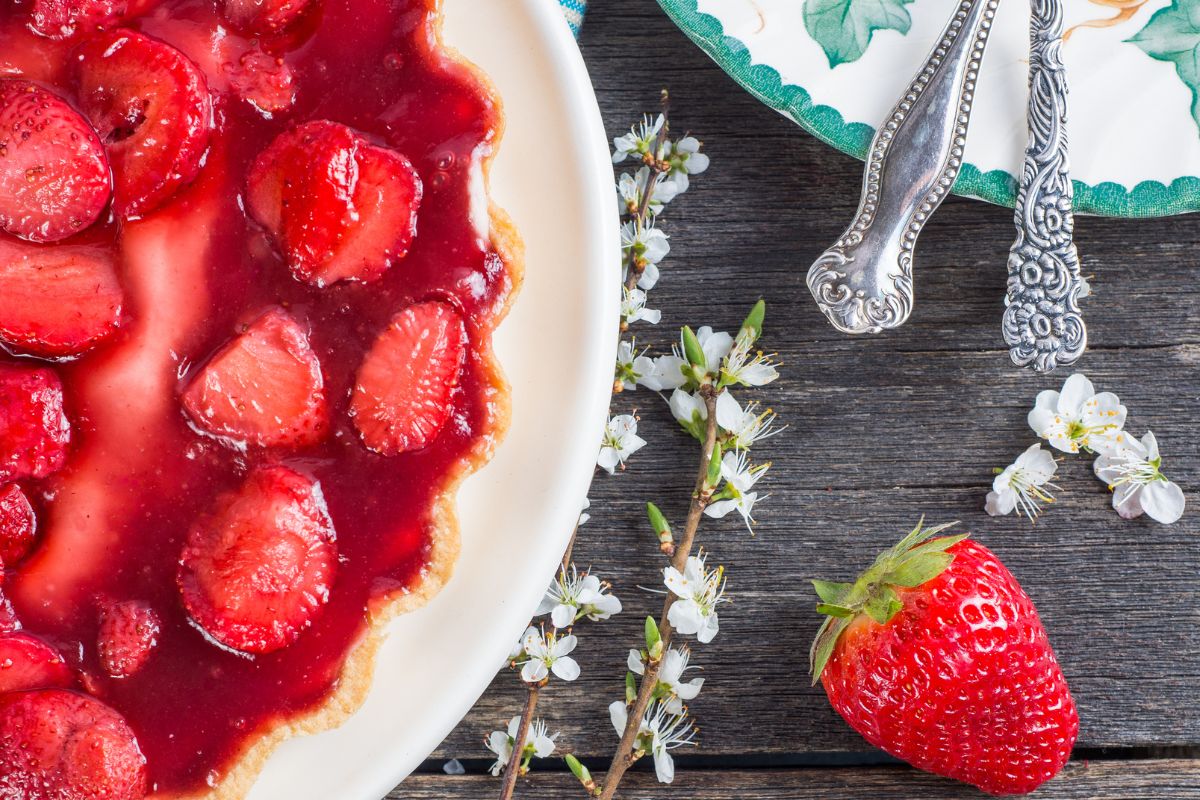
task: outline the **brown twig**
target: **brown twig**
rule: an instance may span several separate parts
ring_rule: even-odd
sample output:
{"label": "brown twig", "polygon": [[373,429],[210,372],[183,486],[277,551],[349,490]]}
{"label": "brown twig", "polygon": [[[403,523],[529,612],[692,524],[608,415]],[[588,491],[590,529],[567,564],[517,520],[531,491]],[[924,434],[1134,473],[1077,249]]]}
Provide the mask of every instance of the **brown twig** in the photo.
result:
{"label": "brown twig", "polygon": [[525,742],[537,704],[540,688],[537,684],[528,686],[528,692],[526,702],[522,712],[519,725],[513,746],[513,751],[504,773],[504,780],[498,800],[510,800],[513,796],[517,780],[521,772],[521,762],[523,758],[525,747]]}
{"label": "brown twig", "polygon": [[[709,385],[700,388],[707,411],[707,421],[697,478],[684,530],[671,563],[678,570],[683,571],[692,550],[703,512],[711,499],[712,489],[707,483],[708,471],[717,437],[716,408],[717,392]],[[612,800],[625,773],[640,757],[634,750],[642,719],[651,702],[662,662],[661,655],[658,659],[648,658],[635,700],[629,712],[625,729],[604,781],[600,800]],[[668,616],[675,599],[674,593],[667,593],[658,625],[665,653],[670,644],[673,632]]]}

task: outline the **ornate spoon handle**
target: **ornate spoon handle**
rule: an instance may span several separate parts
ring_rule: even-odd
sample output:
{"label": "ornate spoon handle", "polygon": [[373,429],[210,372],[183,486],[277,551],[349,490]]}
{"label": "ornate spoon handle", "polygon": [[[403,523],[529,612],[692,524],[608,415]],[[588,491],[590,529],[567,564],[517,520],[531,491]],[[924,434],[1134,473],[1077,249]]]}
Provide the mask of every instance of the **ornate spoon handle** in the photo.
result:
{"label": "ornate spoon handle", "polygon": [[926,222],[950,190],[960,169],[979,66],[999,0],[961,0],[938,43],[885,123],[877,131],[868,154],[859,209],[850,229],[810,267],[806,283],[821,309],[837,329],[847,333],[877,333],[903,324],[913,307],[912,259],[915,243]]}
{"label": "ornate spoon handle", "polygon": [[1065,68],[1061,60],[1063,21],[1060,0],[1032,0],[1029,111],[1029,139],[1017,197],[1015,218],[1017,235],[1009,256],[1006,307],[1003,319],[1003,335],[1014,363],[1044,373],[1077,360],[1086,348],[1086,331],[1078,303],[1081,286],[1079,258],[1073,240],[1073,190],[1069,172],[1067,126],[1067,89]]}

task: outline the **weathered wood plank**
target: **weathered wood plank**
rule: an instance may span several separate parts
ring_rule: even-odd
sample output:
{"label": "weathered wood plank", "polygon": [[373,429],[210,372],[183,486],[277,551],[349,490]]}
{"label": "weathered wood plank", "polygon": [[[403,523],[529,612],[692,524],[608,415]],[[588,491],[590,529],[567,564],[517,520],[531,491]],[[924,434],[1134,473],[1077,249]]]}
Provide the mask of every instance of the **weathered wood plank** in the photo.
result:
{"label": "weathered wood plank", "polygon": [[[969,787],[902,767],[850,768],[770,769],[747,771],[681,771],[672,786],[657,785],[652,774],[641,772],[631,773],[624,784],[626,798],[649,792],[662,800],[843,800],[852,798],[885,797],[889,800],[963,800],[988,796]],[[1126,800],[1151,797],[1157,800],[1192,800],[1200,795],[1200,762],[1180,760],[1074,762],[1033,796],[1046,800]],[[392,800],[422,800],[452,796],[457,800],[490,800],[497,795],[498,780],[485,776],[450,777],[420,774],[409,779],[388,796]],[[573,778],[567,773],[536,772],[519,785],[518,796],[524,800],[561,800],[581,796]]]}
{"label": "weathered wood plank", "polygon": [[[866,750],[867,746],[834,715],[821,693],[807,686],[805,655],[816,624],[806,579],[817,576],[847,577],[926,513],[933,520],[961,519],[1013,569],[1038,604],[1081,708],[1083,746],[1200,745],[1200,706],[1193,701],[1200,678],[1200,516],[1191,512],[1175,527],[1119,520],[1084,457],[1062,463],[1062,500],[1034,527],[1014,518],[990,519],[981,511],[993,467],[1006,464],[1033,440],[1024,420],[1036,392],[1062,382],[1010,367],[998,331],[1012,212],[953,198],[927,228],[918,251],[918,309],[904,329],[877,338],[847,338],[833,331],[811,302],[802,279],[808,264],[838,233],[854,212],[861,165],[818,142],[738,89],[645,0],[607,0],[593,4],[582,41],[610,131],[616,135],[669,84],[673,92],[676,130],[690,129],[703,137],[714,164],[666,216],[673,247],[651,305],[665,310],[661,326],[637,328],[639,344],[665,349],[680,323],[733,327],[759,295],[769,301],[767,343],[786,363],[784,378],[762,396],[791,427],[761,449],[776,464],[762,486],[771,493],[753,538],[731,520],[707,525],[702,540],[730,570],[734,603],[723,612],[721,637],[695,654],[708,682],[693,709],[704,728],[697,756]],[[1168,474],[1194,494],[1200,484],[1200,443],[1194,421],[1200,410],[1200,293],[1194,281],[1200,226],[1192,217],[1149,221],[1079,220],[1078,240],[1098,294],[1085,308],[1094,342],[1080,369],[1128,402],[1133,430],[1153,429],[1163,443]],[[543,712],[579,753],[600,757],[616,743],[604,707],[620,695],[625,652],[657,601],[634,587],[657,585],[660,565],[642,519],[642,503],[654,499],[677,518],[686,501],[692,453],[659,397],[643,391],[618,397],[617,409],[638,409],[649,445],[621,476],[599,476],[593,490],[593,521],[583,530],[576,558],[614,580],[629,612],[613,622],[581,630],[581,681],[549,691]],[[514,676],[503,674],[435,757],[482,757],[481,737],[516,713],[522,695]]]}

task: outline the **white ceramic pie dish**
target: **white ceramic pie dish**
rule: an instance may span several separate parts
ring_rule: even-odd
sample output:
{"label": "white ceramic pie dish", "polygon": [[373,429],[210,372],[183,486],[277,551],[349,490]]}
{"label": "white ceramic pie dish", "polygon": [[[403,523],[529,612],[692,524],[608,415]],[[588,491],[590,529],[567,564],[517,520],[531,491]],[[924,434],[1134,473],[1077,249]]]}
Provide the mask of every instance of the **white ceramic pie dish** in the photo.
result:
{"label": "white ceramic pie dish", "polygon": [[512,425],[493,461],[465,482],[458,496],[463,551],[451,581],[429,605],[394,622],[380,651],[372,689],[364,706],[338,730],[287,741],[273,754],[249,796],[253,800],[379,800],[426,758],[467,712],[498,671],[547,586],[577,518],[590,481],[611,390],[619,304],[617,216],[607,141],[596,100],[582,59],[556,0],[445,0],[445,41],[489,74],[503,99],[507,128],[492,170],[492,198],[510,213],[527,247],[524,286],[496,337],[496,354],[512,386]]}

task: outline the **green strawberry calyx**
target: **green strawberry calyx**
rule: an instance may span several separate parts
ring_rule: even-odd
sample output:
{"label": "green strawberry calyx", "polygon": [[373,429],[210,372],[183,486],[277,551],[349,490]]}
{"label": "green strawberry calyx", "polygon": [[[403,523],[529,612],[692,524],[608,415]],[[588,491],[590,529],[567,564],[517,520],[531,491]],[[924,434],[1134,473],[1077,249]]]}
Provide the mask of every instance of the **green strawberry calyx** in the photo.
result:
{"label": "green strawberry calyx", "polygon": [[816,580],[811,581],[821,601],[815,609],[826,617],[810,649],[810,667],[813,685],[817,683],[842,633],[860,616],[865,615],[881,625],[890,621],[903,607],[896,589],[918,587],[941,575],[952,563],[954,556],[945,551],[969,537],[968,533],[933,538],[958,523],[952,522],[925,529],[923,516],[915,528],[894,547],[880,554],[872,565],[853,583],[844,583]]}

